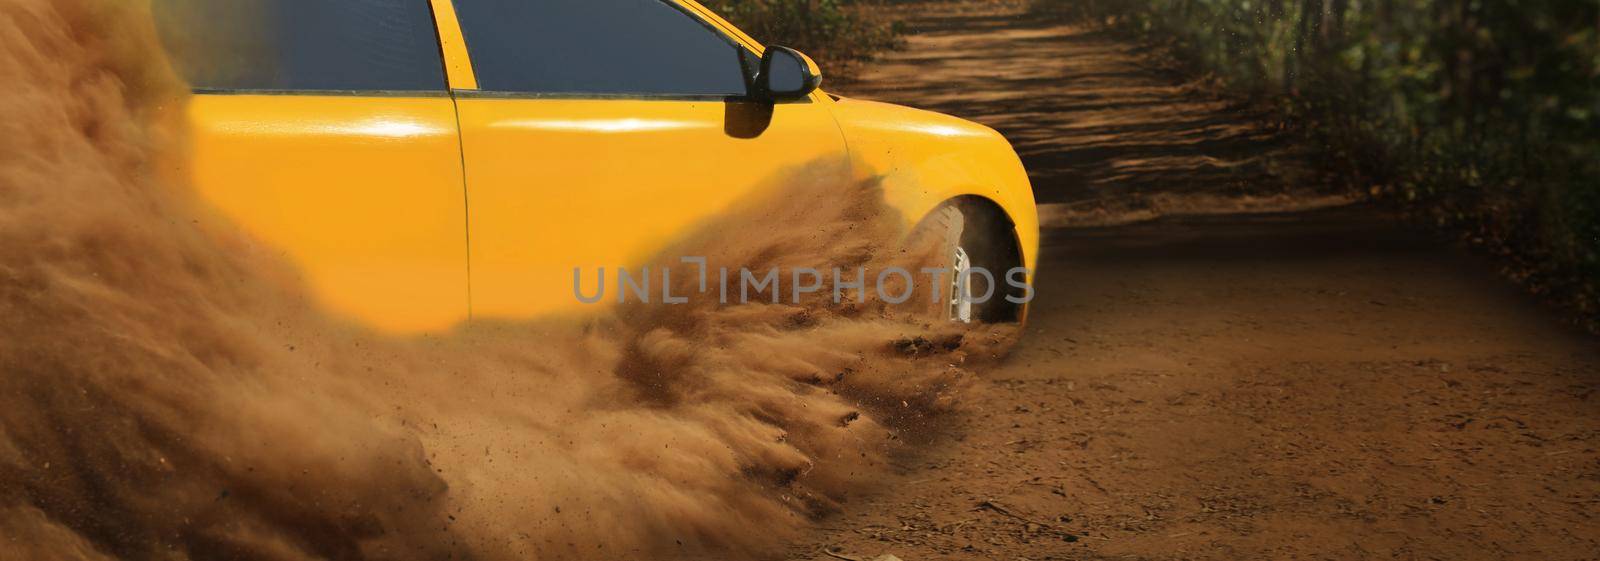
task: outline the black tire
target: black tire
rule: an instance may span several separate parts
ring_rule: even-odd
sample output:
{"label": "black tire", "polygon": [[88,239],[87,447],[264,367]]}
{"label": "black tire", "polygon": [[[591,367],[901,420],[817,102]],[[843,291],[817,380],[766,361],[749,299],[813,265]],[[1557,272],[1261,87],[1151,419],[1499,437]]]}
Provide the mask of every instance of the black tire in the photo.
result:
{"label": "black tire", "polygon": [[[1022,297],[1023,291],[1007,284],[1006,275],[1021,263],[1012,223],[998,209],[986,204],[958,200],[942,206],[931,214],[919,228],[928,228],[931,233],[942,233],[946,268],[956,270],[964,254],[971,269],[981,269],[990,275],[973,272],[967,275],[972,298],[970,313],[965,315],[973,321],[985,323],[1005,323],[1019,321],[1022,307],[1007,300],[1007,296]],[[940,289],[947,303],[935,312],[954,321],[962,321],[961,303],[951,298],[952,292],[960,292],[960,285],[954,275],[949,275]],[[987,299],[976,301],[987,295]]]}

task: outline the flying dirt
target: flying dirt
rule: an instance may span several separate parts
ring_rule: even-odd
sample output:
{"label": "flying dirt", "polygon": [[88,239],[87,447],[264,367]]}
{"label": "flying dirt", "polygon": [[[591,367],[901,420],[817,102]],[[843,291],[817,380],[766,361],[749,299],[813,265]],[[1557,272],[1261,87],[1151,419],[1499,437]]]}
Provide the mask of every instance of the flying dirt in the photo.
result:
{"label": "flying dirt", "polygon": [[[196,201],[182,181],[184,87],[165,62],[146,5],[125,0],[0,0],[0,185],[0,559],[594,559],[722,556],[765,552],[854,494],[869,490],[889,459],[955,407],[974,366],[1003,354],[1014,335],[1007,328],[956,328],[911,307],[814,299],[801,304],[724,306],[701,300],[678,306],[616,306],[588,317],[513,324],[475,324],[444,335],[406,339],[372,333],[319,313],[290,266]],[[910,242],[872,181],[851,180],[843,163],[821,163],[774,182],[766,198],[744,202],[662,255],[697,255],[753,268],[918,266],[935,253]],[[672,276],[685,294],[696,279],[687,269]]]}

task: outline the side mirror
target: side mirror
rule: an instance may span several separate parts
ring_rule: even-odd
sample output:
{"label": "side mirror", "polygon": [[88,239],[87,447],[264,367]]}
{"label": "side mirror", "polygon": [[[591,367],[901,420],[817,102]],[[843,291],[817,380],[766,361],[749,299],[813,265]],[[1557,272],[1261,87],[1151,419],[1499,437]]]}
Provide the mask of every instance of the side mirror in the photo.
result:
{"label": "side mirror", "polygon": [[791,48],[779,46],[769,46],[763,55],[756,80],[756,96],[768,101],[790,101],[804,98],[819,88],[822,81],[821,71],[815,62],[805,55]]}

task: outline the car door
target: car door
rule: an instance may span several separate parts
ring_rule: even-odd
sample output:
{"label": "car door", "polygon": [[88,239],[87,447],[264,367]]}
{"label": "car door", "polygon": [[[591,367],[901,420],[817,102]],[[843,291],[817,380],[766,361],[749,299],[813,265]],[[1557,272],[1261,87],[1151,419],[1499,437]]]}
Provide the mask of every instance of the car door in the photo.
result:
{"label": "car door", "polygon": [[455,13],[441,13],[440,21],[459,20],[476,84],[456,91],[468,185],[473,318],[523,318],[578,308],[572,284],[575,268],[634,266],[702,221],[795,167],[830,158],[846,158],[843,137],[822,96],[768,106],[746,100],[755,53],[688,6],[665,0],[435,0]]}
{"label": "car door", "polygon": [[458,131],[429,0],[155,0],[154,9],[166,46],[197,93],[190,106],[192,152],[188,171],[200,196],[298,269],[317,301],[340,316],[389,331],[414,332],[448,328],[468,315],[466,213]]}

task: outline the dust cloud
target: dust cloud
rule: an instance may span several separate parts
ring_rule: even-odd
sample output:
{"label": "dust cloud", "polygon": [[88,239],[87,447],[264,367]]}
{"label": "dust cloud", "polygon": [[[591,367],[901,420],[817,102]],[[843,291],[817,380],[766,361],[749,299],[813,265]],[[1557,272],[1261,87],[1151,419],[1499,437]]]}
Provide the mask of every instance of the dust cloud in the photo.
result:
{"label": "dust cloud", "polygon": [[[1011,334],[994,328],[961,329],[880,303],[722,306],[698,300],[683,306],[620,306],[581,320],[473,325],[443,336],[396,339],[320,316],[297,284],[292,268],[261,252],[171,178],[170,155],[182,153],[183,86],[166,67],[145,5],[132,0],[0,0],[0,218],[0,559],[555,559],[716,558],[761,553],[854,494],[870,490],[890,460],[955,403],[970,366],[1003,352]],[[767,199],[748,201],[666,252],[750,267],[916,264],[931,252],[902,250],[902,233],[872,182],[849,181],[843,166],[820,164],[774,185]],[[674,271],[675,282],[692,282],[689,269]]]}

